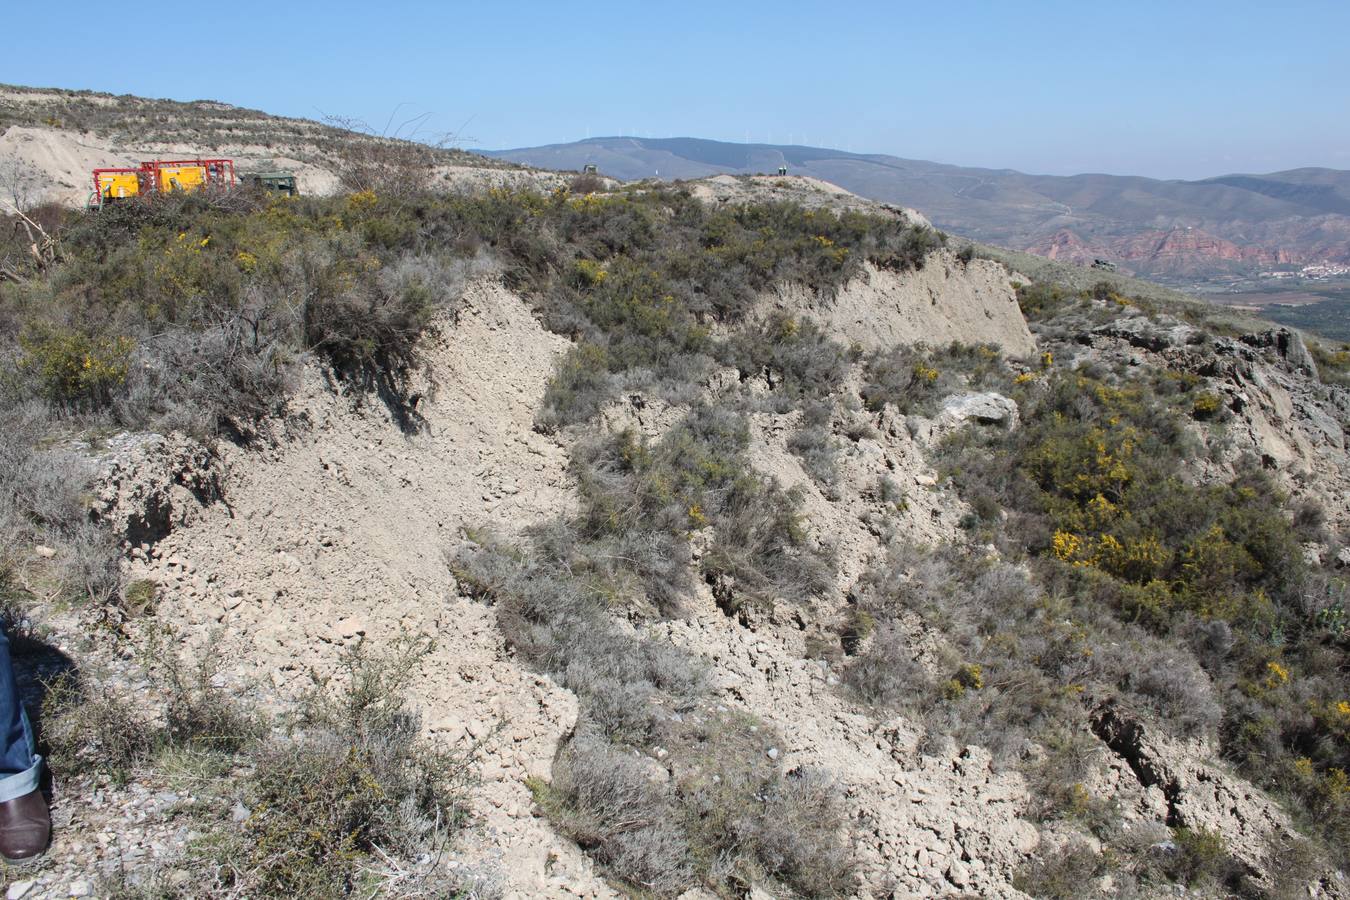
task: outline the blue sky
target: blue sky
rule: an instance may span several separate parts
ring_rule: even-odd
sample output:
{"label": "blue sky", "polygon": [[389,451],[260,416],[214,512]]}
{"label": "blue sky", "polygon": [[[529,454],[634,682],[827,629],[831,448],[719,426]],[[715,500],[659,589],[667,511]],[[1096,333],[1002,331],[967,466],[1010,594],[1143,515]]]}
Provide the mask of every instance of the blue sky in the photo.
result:
{"label": "blue sky", "polygon": [[[161,17],[153,4],[105,2],[7,3],[0,82],[92,89],[178,99],[216,99],[279,114],[354,116],[382,127],[392,113],[430,113],[427,133],[460,132],[468,146],[506,148],[622,133],[807,144],[1041,173],[1105,172],[1187,178],[1308,166],[1350,167],[1350,2],[1051,2],[824,2],[544,3],[292,3],[166,4]],[[176,23],[175,32],[136,40],[136,10],[150,10],[150,20]]]}

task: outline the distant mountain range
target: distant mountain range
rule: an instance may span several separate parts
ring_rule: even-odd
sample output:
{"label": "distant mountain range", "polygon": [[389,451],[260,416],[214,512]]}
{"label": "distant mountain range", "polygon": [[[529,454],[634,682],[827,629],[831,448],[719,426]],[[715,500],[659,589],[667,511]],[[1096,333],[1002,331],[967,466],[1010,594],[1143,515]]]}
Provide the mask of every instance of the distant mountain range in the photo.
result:
{"label": "distant mountain range", "polygon": [[601,173],[626,180],[645,178],[682,179],[725,173],[773,172],[785,165],[794,174],[818,177],[865,197],[916,208],[940,227],[977,240],[1077,263],[1105,259],[1135,274],[1172,281],[1194,281],[1318,263],[1350,264],[1350,171],[1305,168],[1263,175],[1228,175],[1193,182],[1113,175],[1037,176],[1006,169],[985,169],[803,146],[729,143],[691,138],[653,139],[612,137],[535,147],[479,153],[537,167],[572,170],[595,164]]}

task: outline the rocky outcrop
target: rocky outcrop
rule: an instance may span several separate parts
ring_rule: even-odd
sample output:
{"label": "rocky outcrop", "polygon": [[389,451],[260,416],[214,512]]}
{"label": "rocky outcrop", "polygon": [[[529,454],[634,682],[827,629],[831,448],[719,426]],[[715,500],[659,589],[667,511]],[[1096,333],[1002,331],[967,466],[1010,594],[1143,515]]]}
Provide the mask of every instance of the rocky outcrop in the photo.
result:
{"label": "rocky outcrop", "polygon": [[1126,312],[1117,319],[1099,326],[1079,339],[1085,343],[1091,343],[1098,337],[1118,338],[1127,341],[1131,346],[1156,352],[1176,347],[1183,347],[1201,342],[1205,335],[1198,329],[1173,319],[1154,319],[1137,312]]}
{"label": "rocky outcrop", "polygon": [[1254,347],[1264,349],[1271,348],[1295,372],[1313,380],[1318,377],[1316,364],[1301,335],[1286,328],[1278,328],[1263,332],[1245,335],[1240,338],[1242,342]]}
{"label": "rocky outcrop", "polygon": [[1200,741],[1184,744],[1151,731],[1144,722],[1107,703],[1095,711],[1092,718],[1093,729],[1100,739],[1127,763],[1143,788],[1159,788],[1166,801],[1166,824],[1172,827],[1210,830],[1222,834],[1229,852],[1255,876],[1267,866],[1271,847],[1294,834],[1289,818],[1275,802],[1243,779],[1233,776],[1208,761],[1217,755]]}
{"label": "rocky outcrop", "polygon": [[1088,324],[1057,335],[1071,346],[1054,346],[1056,359],[1167,369],[1207,377],[1220,403],[1227,439],[1211,454],[1193,461],[1201,477],[1224,477],[1245,457],[1255,458],[1278,478],[1294,499],[1309,499],[1325,510],[1332,528],[1350,528],[1350,390],[1318,381],[1316,364],[1298,332],[1281,327],[1232,337],[1210,335],[1173,317],[1127,312],[1103,324]]}

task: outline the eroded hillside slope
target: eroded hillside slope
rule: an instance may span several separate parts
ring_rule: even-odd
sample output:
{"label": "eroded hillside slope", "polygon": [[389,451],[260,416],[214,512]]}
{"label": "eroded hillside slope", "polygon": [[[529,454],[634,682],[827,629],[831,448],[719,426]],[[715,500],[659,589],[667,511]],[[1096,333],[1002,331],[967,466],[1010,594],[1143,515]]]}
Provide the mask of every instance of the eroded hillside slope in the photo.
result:
{"label": "eroded hillside slope", "polygon": [[[800,205],[747,179],[725,200],[651,186],[585,196],[507,192],[407,200],[365,196],[220,209],[190,198],[67,227],[67,260],[4,291],[14,367],[6,371],[5,479],[5,597],[50,630],[23,664],[29,684],[60,648],[79,668],[39,719],[56,758],[57,845],[24,890],[57,897],[83,879],[107,889],[210,895],[443,894],[529,896],[1152,896],[1163,893],[1343,896],[1343,697],[1346,356],[1284,332],[1225,333],[1112,294],[1020,286],[996,263],[950,255],[939,236],[900,213],[829,199]],[[63,495],[40,474],[81,461],[67,487],[97,468],[93,499]],[[421,634],[432,642],[421,655],[353,667],[353,652],[386,652]],[[216,661],[196,682],[172,662]],[[128,692],[153,700],[128,714],[116,701]]]}

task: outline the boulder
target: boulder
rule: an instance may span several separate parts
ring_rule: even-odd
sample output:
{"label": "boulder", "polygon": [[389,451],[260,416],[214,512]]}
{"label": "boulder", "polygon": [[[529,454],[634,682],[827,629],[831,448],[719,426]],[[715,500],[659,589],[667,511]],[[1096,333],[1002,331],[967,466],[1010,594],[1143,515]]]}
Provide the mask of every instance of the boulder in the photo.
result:
{"label": "boulder", "polygon": [[972,420],[981,425],[994,425],[1009,429],[1015,428],[1019,420],[1019,412],[1016,402],[1001,394],[994,392],[979,392],[958,394],[948,398],[943,404],[939,417],[941,422],[953,426],[963,424]]}
{"label": "boulder", "polygon": [[1090,333],[1091,337],[1106,337],[1124,340],[1132,346],[1155,352],[1199,343],[1204,335],[1200,330],[1174,319],[1164,317],[1154,320],[1144,316],[1126,316],[1096,327]]}
{"label": "boulder", "polygon": [[1242,335],[1241,341],[1253,347],[1261,349],[1273,349],[1293,370],[1311,378],[1317,378],[1317,368],[1313,357],[1299,334],[1286,328],[1277,328],[1257,333]]}

